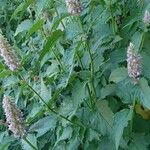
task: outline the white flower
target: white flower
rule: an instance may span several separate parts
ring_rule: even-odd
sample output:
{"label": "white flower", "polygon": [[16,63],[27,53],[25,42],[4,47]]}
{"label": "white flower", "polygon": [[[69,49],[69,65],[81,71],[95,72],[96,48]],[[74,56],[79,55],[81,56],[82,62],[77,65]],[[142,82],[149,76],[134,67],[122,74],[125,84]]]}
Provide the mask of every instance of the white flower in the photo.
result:
{"label": "white flower", "polygon": [[142,71],[141,59],[141,57],[135,50],[135,48],[133,44],[131,42],[128,47],[127,54],[127,61],[128,73],[129,77],[133,78],[135,82],[136,84],[139,79]]}
{"label": "white flower", "polygon": [[13,71],[19,68],[19,64],[17,58],[12,51],[12,49],[6,38],[5,39],[1,33],[0,35],[0,54],[3,59],[4,59],[5,63],[9,68],[9,69]]}
{"label": "white flower", "polygon": [[68,8],[68,13],[73,14],[71,15],[76,15],[82,12],[83,8],[80,2],[78,1],[80,0],[66,0],[66,4]]}
{"label": "white flower", "polygon": [[147,10],[146,10],[144,15],[143,22],[148,25],[150,25],[150,12]]}
{"label": "white flower", "polygon": [[19,137],[23,137],[25,135],[26,131],[24,127],[23,120],[23,115],[21,111],[17,106],[16,104],[11,101],[9,97],[5,96],[4,95],[3,102],[3,107],[5,114],[6,118],[6,122],[8,125],[9,130],[12,132],[13,132],[14,136],[14,137],[18,138]]}

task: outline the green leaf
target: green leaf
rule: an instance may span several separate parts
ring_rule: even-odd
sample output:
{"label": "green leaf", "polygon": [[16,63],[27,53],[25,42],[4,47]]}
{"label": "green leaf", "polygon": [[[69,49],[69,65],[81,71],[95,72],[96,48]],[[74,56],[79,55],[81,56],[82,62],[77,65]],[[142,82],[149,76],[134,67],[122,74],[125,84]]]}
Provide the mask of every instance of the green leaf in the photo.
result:
{"label": "green leaf", "polygon": [[54,22],[52,24],[52,28],[51,29],[52,31],[57,29],[57,28],[62,20],[70,15],[68,14],[64,14],[64,15],[60,17],[56,20],[54,20]]}
{"label": "green leaf", "polygon": [[148,150],[148,147],[150,143],[149,138],[150,140],[150,136],[148,135],[143,134],[145,133],[134,133],[133,137],[131,138],[135,141],[133,142],[131,142],[128,149],[126,150],[137,150],[137,148],[140,150]]}
{"label": "green leaf", "polygon": [[44,20],[42,18],[41,20],[37,20],[32,26],[29,30],[27,34],[27,38],[28,38],[34,33],[43,27],[44,23]]}
{"label": "green leaf", "polygon": [[116,88],[116,85],[114,84],[110,84],[106,85],[106,86],[102,88],[100,93],[102,94],[100,94],[101,96],[100,95],[101,99],[104,99],[105,97],[110,95],[114,93]]}
{"label": "green leaf", "polygon": [[111,74],[109,78],[109,82],[113,81],[113,82],[117,83],[125,79],[125,77],[126,79],[128,75],[127,74],[127,69],[123,67],[122,68],[118,68],[114,70]]}
{"label": "green leaf", "polygon": [[50,37],[47,38],[47,41],[40,54],[39,61],[43,60],[42,59],[46,54],[48,52],[52,49],[49,49],[53,47],[52,46],[57,42],[55,41],[59,41],[57,40],[62,36],[64,32],[60,30],[57,30],[53,32]]}
{"label": "green leaf", "polygon": [[[37,139],[35,135],[28,134],[28,136],[26,137],[29,142],[30,140],[30,142],[33,146],[37,148]],[[25,140],[21,139],[21,143],[23,148],[23,150],[33,150],[33,149]]]}
{"label": "green leaf", "polygon": [[29,129],[30,132],[35,131],[38,133],[37,136],[38,137],[39,137],[46,133],[47,131],[52,130],[56,127],[56,121],[57,123],[56,117],[55,117],[51,115],[52,116],[48,116],[38,120],[37,122],[32,125],[31,126]]}
{"label": "green leaf", "polygon": [[4,78],[10,75],[11,75],[12,71],[8,70],[3,70],[5,71],[0,72],[0,78]]}
{"label": "green leaf", "polygon": [[150,88],[148,84],[148,81],[146,79],[142,78],[139,82],[139,86],[141,90],[140,98],[142,99],[140,99],[141,103],[145,106],[143,107],[146,107],[150,109]]}
{"label": "green leaf", "polygon": [[143,32],[138,31],[136,32],[135,33],[132,38],[132,42],[135,46],[136,49],[134,50],[138,51],[140,47],[143,35]]}
{"label": "green leaf", "polygon": [[98,110],[105,120],[110,126],[111,128],[113,121],[113,115],[114,115],[112,111],[108,105],[108,102],[104,100],[103,101],[99,101],[97,102],[97,106]]}
{"label": "green leaf", "polygon": [[48,102],[51,97],[51,90],[49,87],[48,89],[44,82],[42,78],[41,80],[41,89],[40,96],[46,101],[44,102]]}
{"label": "green leaf", "polygon": [[31,20],[27,19],[27,20],[22,21],[18,26],[14,35],[15,36],[24,31],[26,31],[30,29],[32,25],[33,24]]}
{"label": "green leaf", "polygon": [[86,96],[85,93],[85,83],[83,83],[78,80],[77,80],[75,84],[74,85],[72,92],[72,96],[74,108],[75,109],[78,107]]}
{"label": "green leaf", "polygon": [[22,16],[30,4],[34,2],[36,0],[26,0],[26,1],[20,4],[15,10],[11,17],[10,21],[16,17],[18,13],[19,14],[21,15],[19,16]]}
{"label": "green leaf", "polygon": [[73,129],[69,126],[65,128],[64,128],[62,133],[60,134],[61,133],[57,132],[57,141],[55,143],[54,147],[56,147],[59,142],[66,139],[70,139],[72,135]]}
{"label": "green leaf", "polygon": [[128,121],[132,119],[133,109],[123,109],[125,110],[121,110],[121,111],[116,113],[114,117],[113,127],[114,137],[115,144],[116,148],[116,150],[118,150],[120,143],[120,141],[123,135],[123,131],[126,126],[128,125]]}

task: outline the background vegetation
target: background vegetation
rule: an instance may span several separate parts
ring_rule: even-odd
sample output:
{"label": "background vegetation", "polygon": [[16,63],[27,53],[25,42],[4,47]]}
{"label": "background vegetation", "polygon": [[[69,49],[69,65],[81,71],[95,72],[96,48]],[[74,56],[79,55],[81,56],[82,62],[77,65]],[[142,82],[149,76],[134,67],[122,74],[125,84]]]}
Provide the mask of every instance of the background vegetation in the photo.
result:
{"label": "background vegetation", "polygon": [[[19,150],[23,149],[27,150],[34,149],[22,139],[16,139],[4,124],[5,116],[2,107],[2,102],[4,94],[9,95],[22,111],[24,116],[27,133],[27,139],[39,150],[150,150],[150,94],[150,68],[149,64],[150,56],[150,32],[148,27],[143,21],[144,14],[146,10],[150,10],[150,5],[149,0],[82,0],[83,10],[80,14],[76,15],[69,14],[64,0],[0,0],[0,26],[3,34],[12,46],[15,54],[20,59],[21,67],[16,71],[10,71],[1,57],[0,62],[0,117],[1,121],[0,132],[0,150]],[[130,42],[134,44],[136,49],[142,58],[142,74],[138,83],[134,84],[132,79],[128,76],[127,67],[127,48]]]}

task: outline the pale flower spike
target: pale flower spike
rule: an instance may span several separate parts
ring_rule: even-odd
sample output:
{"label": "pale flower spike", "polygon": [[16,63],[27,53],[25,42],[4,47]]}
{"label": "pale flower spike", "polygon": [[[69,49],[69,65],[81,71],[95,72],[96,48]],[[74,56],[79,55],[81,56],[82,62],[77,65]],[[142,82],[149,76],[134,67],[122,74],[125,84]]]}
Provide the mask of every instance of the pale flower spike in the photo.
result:
{"label": "pale flower spike", "polygon": [[4,95],[3,102],[3,106],[2,104],[5,114],[6,118],[6,122],[10,131],[14,134],[14,137],[19,138],[23,138],[23,137],[26,133],[26,132],[23,121],[23,115],[21,111],[14,102],[11,101],[9,97],[5,96]]}
{"label": "pale flower spike", "polygon": [[6,38],[5,39],[1,33],[0,34],[0,54],[1,56],[4,60],[6,65],[8,66],[10,70],[14,71],[19,68],[19,64],[17,58],[12,51],[12,49]]}
{"label": "pale flower spike", "polygon": [[150,25],[150,12],[147,10],[146,9],[144,16],[143,21],[146,25]]}
{"label": "pale flower spike", "polygon": [[83,8],[83,7],[79,1],[80,0],[66,0],[66,5],[68,9],[68,13],[72,14],[73,15],[77,15],[82,12]]}
{"label": "pale flower spike", "polygon": [[130,43],[127,50],[127,63],[128,73],[129,77],[133,78],[135,84],[137,84],[137,83],[140,78],[140,77],[142,70],[141,57],[135,50],[135,46],[131,43]]}

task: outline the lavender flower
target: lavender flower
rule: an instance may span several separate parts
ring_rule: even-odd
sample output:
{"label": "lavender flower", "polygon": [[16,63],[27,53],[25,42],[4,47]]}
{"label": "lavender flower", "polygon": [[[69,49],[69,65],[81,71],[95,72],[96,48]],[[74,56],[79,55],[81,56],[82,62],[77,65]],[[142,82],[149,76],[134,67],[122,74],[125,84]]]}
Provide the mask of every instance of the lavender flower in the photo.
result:
{"label": "lavender flower", "polygon": [[143,21],[146,25],[150,25],[150,12],[147,10],[146,9],[144,16]]}
{"label": "lavender flower", "polygon": [[66,0],[66,4],[68,8],[68,13],[73,14],[71,15],[76,15],[82,12],[83,8],[80,2],[78,1],[80,0]]}
{"label": "lavender flower", "polygon": [[12,132],[13,132],[14,136],[14,137],[18,138],[19,137],[23,137],[25,135],[26,131],[24,127],[23,120],[23,115],[21,111],[17,106],[16,104],[11,101],[9,97],[5,96],[4,95],[3,102],[3,107],[5,114],[6,118],[6,122],[8,125],[9,130]]}
{"label": "lavender flower", "polygon": [[128,47],[127,54],[127,61],[128,73],[129,77],[133,78],[135,83],[136,84],[139,79],[140,76],[142,71],[141,62],[141,57],[135,50],[135,48],[133,44],[131,42]]}
{"label": "lavender flower", "polygon": [[6,65],[10,68],[9,69],[13,71],[19,68],[19,64],[15,55],[13,54],[12,49],[6,38],[5,39],[1,33],[0,36],[0,54],[4,60]]}

